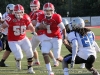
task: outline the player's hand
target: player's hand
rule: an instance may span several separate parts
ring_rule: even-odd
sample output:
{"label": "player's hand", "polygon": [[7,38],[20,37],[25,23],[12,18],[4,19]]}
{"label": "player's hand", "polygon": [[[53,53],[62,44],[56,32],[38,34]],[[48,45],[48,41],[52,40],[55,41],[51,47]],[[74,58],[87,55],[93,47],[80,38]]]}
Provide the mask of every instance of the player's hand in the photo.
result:
{"label": "player's hand", "polygon": [[30,33],[36,36],[38,34],[35,32]]}
{"label": "player's hand", "polygon": [[63,39],[63,44],[69,44],[67,40],[65,39]]}
{"label": "player's hand", "polygon": [[70,68],[74,68],[75,61],[71,61]]}

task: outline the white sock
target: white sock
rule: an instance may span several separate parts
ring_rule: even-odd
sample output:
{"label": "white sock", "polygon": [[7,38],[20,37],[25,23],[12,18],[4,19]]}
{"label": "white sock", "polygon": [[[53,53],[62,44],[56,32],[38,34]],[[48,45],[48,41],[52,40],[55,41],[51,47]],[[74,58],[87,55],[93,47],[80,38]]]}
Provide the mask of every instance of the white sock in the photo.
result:
{"label": "white sock", "polygon": [[57,62],[55,58],[52,58],[52,59],[54,63]]}
{"label": "white sock", "polygon": [[68,70],[68,68],[64,68],[63,72],[64,70],[64,75],[69,75]]}
{"label": "white sock", "polygon": [[35,59],[35,62],[39,62],[39,59]]}
{"label": "white sock", "polygon": [[48,71],[52,71],[51,64],[49,63],[45,65],[47,66],[46,67]]}

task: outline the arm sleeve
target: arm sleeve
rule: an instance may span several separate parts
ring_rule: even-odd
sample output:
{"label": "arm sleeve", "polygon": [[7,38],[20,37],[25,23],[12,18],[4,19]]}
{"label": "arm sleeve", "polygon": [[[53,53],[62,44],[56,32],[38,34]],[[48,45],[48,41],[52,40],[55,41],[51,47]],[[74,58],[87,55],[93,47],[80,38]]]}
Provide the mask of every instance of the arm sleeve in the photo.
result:
{"label": "arm sleeve", "polygon": [[75,61],[76,56],[78,49],[78,44],[77,40],[73,40],[72,43],[72,61]]}
{"label": "arm sleeve", "polygon": [[62,19],[60,15],[58,13],[55,18],[57,23],[58,26],[62,21]]}
{"label": "arm sleeve", "polygon": [[57,25],[59,26],[61,30],[65,29],[65,27],[63,23],[62,22],[59,24]]}
{"label": "arm sleeve", "polygon": [[76,35],[75,37],[75,32],[73,31],[74,32],[70,32],[67,37],[68,37],[68,41],[71,43],[72,47],[72,61],[75,61],[76,56],[78,49],[78,43]]}

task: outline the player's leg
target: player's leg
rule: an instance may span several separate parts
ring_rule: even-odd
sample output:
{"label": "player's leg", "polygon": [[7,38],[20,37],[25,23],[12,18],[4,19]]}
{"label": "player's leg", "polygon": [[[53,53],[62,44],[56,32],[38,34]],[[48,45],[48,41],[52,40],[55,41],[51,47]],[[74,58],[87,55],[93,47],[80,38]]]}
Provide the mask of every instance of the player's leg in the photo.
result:
{"label": "player's leg", "polygon": [[[69,75],[68,68],[68,64],[70,64],[72,59],[72,54],[69,54],[65,56],[62,62],[63,69],[64,75]],[[83,59],[78,56],[76,56],[75,60],[75,64],[86,63],[86,60]]]}
{"label": "player's leg", "polygon": [[11,52],[10,48],[9,47],[7,39],[6,42],[6,49],[5,47],[6,50],[3,55],[1,60],[0,65],[2,67],[7,67],[9,66],[5,64],[6,59],[8,58]]}
{"label": "player's leg", "polygon": [[16,66],[18,70],[21,70],[21,59],[23,58],[23,54],[21,48],[19,44],[20,43],[16,41],[10,42],[12,41],[8,41],[9,46],[11,50],[14,55],[16,62]]}
{"label": "player's leg", "polygon": [[56,59],[56,60],[61,62],[63,59],[64,58],[60,55],[61,51],[62,41],[62,39],[54,38],[52,40],[53,46],[53,50],[54,56]]}
{"label": "player's leg", "polygon": [[39,36],[33,36],[31,40],[32,48],[34,54],[34,58],[35,60],[33,64],[34,65],[40,65],[38,54],[37,50],[36,49],[40,42],[37,37]]}
{"label": "player's leg", "polygon": [[87,70],[88,70],[94,75],[100,75],[98,71],[94,68],[93,69],[93,64],[95,61],[95,57],[92,55],[90,55],[86,61],[86,62],[85,66]]}
{"label": "player's leg", "polygon": [[0,39],[0,51],[2,51],[2,41]]}
{"label": "player's leg", "polygon": [[25,53],[27,58],[28,68],[28,73],[35,73],[33,70],[33,66],[32,68],[33,62],[33,54],[32,47],[31,43],[27,37],[23,39],[25,40],[22,41],[21,47],[22,49]]}
{"label": "player's leg", "polygon": [[50,41],[44,41],[42,42],[41,43],[41,49],[43,56],[46,66],[48,73],[48,75],[52,74],[53,75],[55,74],[53,73],[52,70],[49,57],[49,53],[52,47],[52,43],[51,45]]}
{"label": "player's leg", "polygon": [[62,66],[64,74],[65,75],[69,75],[68,66],[69,63],[71,63],[72,54],[69,54],[65,56],[62,62]]}
{"label": "player's leg", "polygon": [[54,67],[60,66],[59,65],[59,63],[55,58],[52,51],[50,49],[49,55],[51,59],[52,59],[54,63]]}

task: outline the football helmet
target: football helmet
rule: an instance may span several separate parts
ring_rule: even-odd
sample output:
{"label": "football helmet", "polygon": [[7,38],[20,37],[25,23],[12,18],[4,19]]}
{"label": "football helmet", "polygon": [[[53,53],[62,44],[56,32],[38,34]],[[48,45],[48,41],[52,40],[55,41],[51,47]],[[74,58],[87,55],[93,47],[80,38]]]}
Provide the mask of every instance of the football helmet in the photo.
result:
{"label": "football helmet", "polygon": [[14,7],[16,5],[12,4],[8,4],[6,7],[6,12],[9,13],[13,13]]}
{"label": "football helmet", "polygon": [[78,17],[73,20],[72,21],[70,25],[70,28],[73,29],[80,28],[84,28],[85,27],[85,23],[83,19],[79,17]]}
{"label": "football helmet", "polygon": [[23,18],[24,11],[24,7],[22,5],[18,4],[16,6],[15,4],[14,11],[15,17],[19,19]]}
{"label": "football helmet", "polygon": [[68,23],[67,19],[63,18],[62,17],[62,21],[64,25],[64,26],[68,25]]}
{"label": "football helmet", "polygon": [[40,6],[40,2],[37,0],[32,0],[30,3],[30,7],[31,11],[35,12],[35,11],[39,10]]}
{"label": "football helmet", "polygon": [[48,2],[49,3],[45,3],[43,7],[44,13],[46,17],[51,17],[52,15],[53,13],[54,15],[54,9],[55,11],[54,6],[53,4]]}

